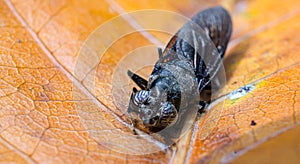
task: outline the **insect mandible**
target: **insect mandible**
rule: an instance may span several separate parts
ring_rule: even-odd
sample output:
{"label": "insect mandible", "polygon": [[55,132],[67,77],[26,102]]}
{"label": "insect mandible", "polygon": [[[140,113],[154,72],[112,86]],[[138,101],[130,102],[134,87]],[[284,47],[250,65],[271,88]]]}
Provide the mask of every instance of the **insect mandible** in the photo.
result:
{"label": "insect mandible", "polygon": [[[216,74],[224,56],[232,31],[232,22],[229,13],[221,6],[210,8],[198,13],[187,22],[171,39],[164,50],[158,48],[159,59],[156,63],[148,81],[136,74],[128,70],[128,75],[137,85],[141,90],[133,88],[131,93],[130,100],[127,112],[131,115],[133,113],[141,120],[144,126],[152,132],[156,132],[180,122],[181,115],[188,112],[190,108],[199,108],[199,111],[203,111],[205,102],[201,100],[200,94],[205,87],[209,87],[212,77]],[[209,40],[214,46],[215,50],[210,48],[206,40]],[[212,57],[218,55],[218,58]]]}

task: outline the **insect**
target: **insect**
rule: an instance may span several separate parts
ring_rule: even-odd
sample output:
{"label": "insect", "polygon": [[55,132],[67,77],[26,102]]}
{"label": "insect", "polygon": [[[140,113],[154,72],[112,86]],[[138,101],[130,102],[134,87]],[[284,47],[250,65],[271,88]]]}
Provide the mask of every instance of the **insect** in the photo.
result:
{"label": "insect", "polygon": [[210,88],[211,79],[217,72],[227,47],[232,31],[232,22],[229,13],[221,7],[210,8],[198,13],[187,22],[171,39],[164,50],[158,48],[159,59],[156,63],[148,81],[136,74],[128,70],[128,75],[137,85],[141,89],[139,90],[133,87],[127,112],[136,115],[138,119],[142,121],[143,125],[152,132],[157,132],[162,130],[175,124],[181,124],[190,109],[198,108],[201,113],[205,105],[205,101],[201,100],[201,94],[205,88]]}

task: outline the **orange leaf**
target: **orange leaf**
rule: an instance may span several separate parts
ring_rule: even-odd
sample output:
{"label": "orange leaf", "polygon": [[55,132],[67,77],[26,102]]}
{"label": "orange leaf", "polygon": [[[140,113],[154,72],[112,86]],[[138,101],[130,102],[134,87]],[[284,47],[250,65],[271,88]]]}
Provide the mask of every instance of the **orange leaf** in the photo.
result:
{"label": "orange leaf", "polygon": [[[166,163],[227,162],[241,155],[259,143],[268,142],[270,137],[274,136],[298,125],[300,120],[299,71],[299,35],[297,31],[300,27],[299,1],[291,0],[281,2],[267,1],[228,1],[220,2],[167,0],[163,1],[102,0],[80,1],[65,0],[39,1],[4,0],[0,2],[0,162],[33,163],[47,162],[52,163],[97,163],[102,162],[121,163]],[[132,84],[124,84],[119,82],[128,82],[125,68],[144,68],[135,70],[147,78],[157,57],[153,58],[157,46],[164,46],[170,38],[182,25],[187,19],[200,10],[218,4],[224,5],[232,14],[234,26],[233,36],[224,63],[227,76],[227,84],[218,95],[218,101],[208,112],[195,122],[191,130],[181,138],[175,146],[162,150],[165,145],[159,141],[147,135],[136,136],[132,133],[128,116],[124,114],[129,97],[128,92]],[[250,86],[249,92],[242,89],[235,90],[246,85]],[[250,159],[253,157],[242,156],[241,160]],[[123,15],[127,12],[134,12],[128,15]]]}

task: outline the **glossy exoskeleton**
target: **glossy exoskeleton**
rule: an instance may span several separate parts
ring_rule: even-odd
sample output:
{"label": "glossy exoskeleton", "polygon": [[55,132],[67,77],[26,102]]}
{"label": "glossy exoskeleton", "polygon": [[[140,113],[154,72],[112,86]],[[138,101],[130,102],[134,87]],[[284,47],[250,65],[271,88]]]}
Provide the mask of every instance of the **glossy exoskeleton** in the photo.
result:
{"label": "glossy exoskeleton", "polygon": [[[229,14],[223,7],[213,7],[200,12],[193,17],[175,34],[167,45],[164,51],[158,48],[159,59],[156,63],[148,81],[136,74],[128,70],[128,74],[135,83],[139,86],[141,90],[133,88],[128,109],[128,113],[135,113],[142,122],[144,126],[148,128],[153,132],[157,132],[178,122],[178,118],[192,108],[197,108],[202,109],[204,105],[200,97],[201,93],[205,87],[209,87],[211,79],[218,70],[227,47],[232,31],[232,22]],[[209,45],[213,45],[212,49]]]}

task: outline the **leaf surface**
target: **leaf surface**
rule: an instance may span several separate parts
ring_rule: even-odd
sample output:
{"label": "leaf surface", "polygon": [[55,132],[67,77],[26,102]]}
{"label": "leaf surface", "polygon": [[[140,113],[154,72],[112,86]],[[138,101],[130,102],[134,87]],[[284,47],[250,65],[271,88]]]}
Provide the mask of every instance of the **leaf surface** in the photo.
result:
{"label": "leaf surface", "polygon": [[[52,163],[97,163],[103,161],[114,163],[195,163],[226,162],[241,155],[250,147],[298,125],[300,120],[299,69],[299,54],[300,2],[296,0],[290,0],[282,2],[267,1],[187,1],[145,1],[120,0],[62,1],[5,0],[0,2],[0,162],[33,163],[47,162]],[[172,12],[187,18],[201,10],[218,4],[226,7],[232,15],[234,26],[233,35],[224,62],[227,79],[226,85],[219,94],[220,101],[195,123],[191,130],[172,148],[162,151],[159,143],[155,139],[133,135],[131,130],[128,116],[124,115],[128,101],[128,90],[132,84],[124,86],[118,82],[127,77],[120,70],[127,67],[137,68],[144,63],[154,63],[157,57],[156,47],[165,45],[176,30],[182,26],[184,19],[179,20],[164,14],[158,21],[146,15],[142,17],[124,17],[124,13],[144,10],[165,11]],[[234,90],[249,84],[254,88],[242,97],[235,99],[230,98]],[[147,79],[152,68],[151,65],[148,65],[139,72]],[[99,33],[99,29],[106,27],[108,21],[111,25],[106,31],[114,30],[119,33]],[[160,28],[167,27],[173,31],[148,30],[155,25]],[[161,151],[143,155],[135,155],[152,149]],[[141,53],[148,57],[135,58],[130,57]],[[127,34],[119,38],[115,35],[123,32]],[[98,66],[96,61],[101,61]]]}

